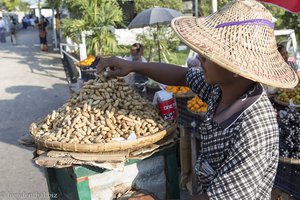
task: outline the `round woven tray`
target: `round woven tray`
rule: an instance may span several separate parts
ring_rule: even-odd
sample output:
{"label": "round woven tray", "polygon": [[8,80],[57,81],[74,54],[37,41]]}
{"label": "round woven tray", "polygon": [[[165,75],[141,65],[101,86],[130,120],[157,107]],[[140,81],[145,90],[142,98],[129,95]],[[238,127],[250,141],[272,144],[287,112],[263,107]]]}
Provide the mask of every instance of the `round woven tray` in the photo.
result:
{"label": "round woven tray", "polygon": [[74,62],[75,66],[76,66],[80,68],[87,68],[91,66],[89,65],[82,65],[78,62]]}
{"label": "round woven tray", "polygon": [[279,159],[280,162],[292,164],[296,165],[300,165],[300,159],[296,159],[288,158],[280,156]]}
{"label": "round woven tray", "polygon": [[274,98],[274,102],[280,105],[285,106],[289,106],[289,103],[288,102],[284,102],[278,99],[278,96],[275,96]]}
{"label": "round woven tray", "polygon": [[160,90],[162,89],[158,86],[154,86],[146,84],[146,87],[149,89],[156,90]]}
{"label": "round woven tray", "polygon": [[32,134],[36,144],[51,149],[59,150],[76,152],[93,153],[111,151],[116,151],[140,148],[154,143],[162,139],[166,136],[173,133],[177,126],[176,125],[172,125],[171,127],[166,130],[162,131],[159,132],[149,136],[143,137],[141,137],[135,140],[116,141],[112,141],[108,143],[90,144],[68,143],[53,141],[47,141],[40,138],[36,138],[34,134],[30,133]]}
{"label": "round woven tray", "polygon": [[[274,98],[274,102],[280,105],[285,106],[289,106],[289,103],[288,102],[284,102],[278,99],[278,96],[275,96]],[[294,104],[294,108],[295,107],[298,109],[300,109],[300,105],[298,104]]]}
{"label": "round woven tray", "polygon": [[175,98],[191,98],[195,96],[196,94],[192,92],[186,92],[188,93],[180,94],[173,94]]}
{"label": "round woven tray", "polygon": [[198,115],[202,117],[205,117],[206,113],[207,112],[199,112],[190,110],[187,106],[187,111],[195,115]]}

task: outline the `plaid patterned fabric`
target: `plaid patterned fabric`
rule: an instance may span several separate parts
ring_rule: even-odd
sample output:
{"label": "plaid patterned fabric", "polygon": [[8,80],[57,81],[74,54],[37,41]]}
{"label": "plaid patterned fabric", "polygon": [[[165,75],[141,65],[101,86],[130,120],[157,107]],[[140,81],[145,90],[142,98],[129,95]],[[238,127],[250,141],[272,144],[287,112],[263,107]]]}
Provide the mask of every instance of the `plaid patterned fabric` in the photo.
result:
{"label": "plaid patterned fabric", "polygon": [[214,121],[214,112],[221,94],[221,89],[217,86],[212,86],[205,83],[203,74],[200,70],[191,68],[187,73],[186,77],[188,86],[202,99],[209,104],[206,120],[199,125],[200,147],[199,157],[195,166],[201,186],[201,192],[206,192],[211,200],[218,199],[224,199],[228,200],[233,199],[239,200],[264,199],[270,199],[271,191],[276,173],[279,155],[278,151],[279,147],[278,125],[273,108],[261,85],[257,84],[231,106],[228,108],[232,114],[233,117],[226,118],[222,121],[218,123]]}
{"label": "plaid patterned fabric", "polygon": [[295,72],[298,72],[299,70],[299,69],[298,65],[294,62],[288,61],[288,63]]}

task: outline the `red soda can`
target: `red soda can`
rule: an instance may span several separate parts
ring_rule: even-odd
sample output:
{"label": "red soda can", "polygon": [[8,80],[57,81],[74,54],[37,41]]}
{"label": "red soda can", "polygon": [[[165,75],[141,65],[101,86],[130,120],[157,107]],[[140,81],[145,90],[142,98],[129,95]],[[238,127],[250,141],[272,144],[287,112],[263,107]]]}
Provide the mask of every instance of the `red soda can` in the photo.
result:
{"label": "red soda can", "polygon": [[172,120],[176,119],[177,115],[177,109],[176,102],[174,98],[172,98],[167,100],[159,102],[158,103],[158,107],[160,111],[160,113],[164,120]]}

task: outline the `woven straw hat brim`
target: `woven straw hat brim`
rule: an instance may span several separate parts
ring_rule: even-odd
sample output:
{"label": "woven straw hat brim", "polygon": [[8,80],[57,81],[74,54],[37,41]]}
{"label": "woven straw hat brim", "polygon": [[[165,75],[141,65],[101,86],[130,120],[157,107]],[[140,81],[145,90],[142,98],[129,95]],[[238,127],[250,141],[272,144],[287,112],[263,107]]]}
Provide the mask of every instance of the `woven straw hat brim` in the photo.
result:
{"label": "woven straw hat brim", "polygon": [[240,21],[234,18],[235,16],[244,15],[244,20],[259,19],[266,17],[256,15],[263,15],[261,10],[253,14],[253,11],[247,7],[243,9],[243,0],[232,4],[240,4],[225,8],[207,17],[198,18],[194,17],[186,16],[179,17],[172,20],[171,26],[180,39],[188,46],[196,52],[213,61],[213,62],[230,71],[251,80],[275,87],[284,88],[291,88],[296,86],[298,82],[297,75],[293,70],[283,59],[277,49],[274,31],[271,27],[259,24],[259,25],[248,24],[233,26],[228,26],[220,28],[216,28],[217,25],[228,22]]}

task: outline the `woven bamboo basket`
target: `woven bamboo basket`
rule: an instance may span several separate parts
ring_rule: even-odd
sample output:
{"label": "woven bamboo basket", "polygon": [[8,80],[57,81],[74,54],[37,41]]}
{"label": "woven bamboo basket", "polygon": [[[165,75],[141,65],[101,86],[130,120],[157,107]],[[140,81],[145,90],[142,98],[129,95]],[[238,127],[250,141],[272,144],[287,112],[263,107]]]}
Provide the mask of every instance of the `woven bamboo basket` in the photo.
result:
{"label": "woven bamboo basket", "polygon": [[74,62],[74,65],[80,68],[87,68],[91,66],[89,65],[82,65],[78,62]]}
{"label": "woven bamboo basket", "polygon": [[274,185],[281,190],[290,195],[291,195],[297,199],[300,199],[300,159],[296,159],[281,157],[280,155]]}
{"label": "woven bamboo basket", "polygon": [[197,115],[204,118],[206,114],[206,112],[200,112],[194,111],[190,109],[187,107],[187,111],[195,115]]}
{"label": "woven bamboo basket", "polygon": [[295,165],[299,165],[300,167],[300,159],[287,158],[285,157],[280,156],[279,159],[280,162],[291,164]]}
{"label": "woven bamboo basket", "polygon": [[289,106],[289,103],[288,102],[284,102],[278,99],[278,96],[275,96],[274,98],[274,102],[280,105],[285,106]]}
{"label": "woven bamboo basket", "polygon": [[188,93],[180,94],[173,94],[175,98],[193,98],[196,94],[192,92],[186,92]]}
{"label": "woven bamboo basket", "polygon": [[[277,96],[275,96],[274,99],[274,101],[276,104],[288,107],[290,107],[290,104],[288,102],[284,102],[280,100],[279,100]],[[298,104],[294,104],[293,108],[296,110],[300,111],[300,105]]]}
{"label": "woven bamboo basket", "polygon": [[111,151],[116,151],[132,149],[137,149],[154,143],[162,139],[168,135],[174,133],[175,130],[177,126],[176,125],[172,125],[171,127],[166,130],[161,131],[149,136],[141,137],[135,140],[116,141],[112,141],[108,143],[89,144],[69,143],[60,142],[54,141],[47,141],[40,138],[35,137],[35,135],[31,133],[32,134],[36,144],[51,149],[67,151],[78,152],[89,153],[93,153]]}

